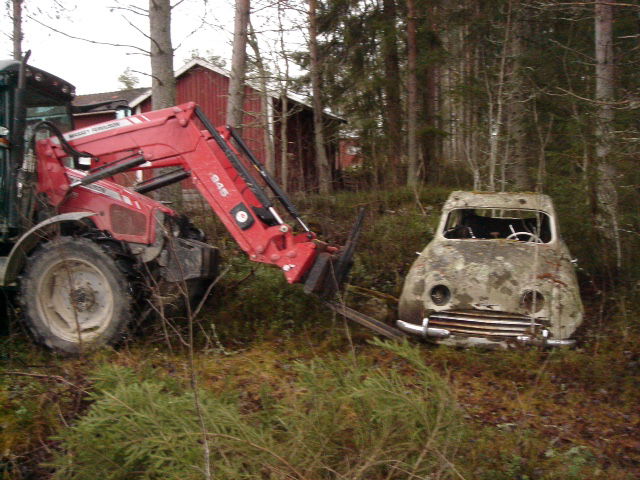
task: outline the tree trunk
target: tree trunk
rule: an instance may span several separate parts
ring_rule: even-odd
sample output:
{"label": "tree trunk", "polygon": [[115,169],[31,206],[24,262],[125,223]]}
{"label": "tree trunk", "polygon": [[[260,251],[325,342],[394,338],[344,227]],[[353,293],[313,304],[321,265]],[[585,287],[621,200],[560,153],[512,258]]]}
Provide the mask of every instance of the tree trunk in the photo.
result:
{"label": "tree trunk", "polygon": [[[176,105],[175,80],[173,68],[173,51],[171,37],[171,11],[170,0],[149,0],[150,52],[152,83],[152,109],[156,110],[170,107]],[[157,198],[166,201],[172,202],[177,209],[182,208],[182,188],[179,182],[158,191]],[[160,169],[159,174],[166,173],[172,169]]]}
{"label": "tree trunk", "polygon": [[276,171],[275,166],[275,160],[273,134],[273,127],[272,116],[273,108],[271,102],[271,98],[268,91],[267,78],[268,73],[264,65],[261,54],[257,37],[251,23],[249,23],[249,35],[248,40],[254,52],[255,58],[255,64],[258,71],[259,77],[258,81],[261,89],[260,95],[262,115],[261,116],[261,124],[263,131],[263,136],[265,147],[265,168],[271,175],[275,176]]}
{"label": "tree trunk", "polygon": [[386,115],[384,116],[387,141],[387,160],[390,165],[388,178],[390,183],[394,185],[398,183],[400,166],[403,154],[402,121],[402,107],[400,93],[401,82],[400,77],[399,58],[397,44],[397,31],[396,27],[397,17],[396,0],[383,0],[383,13],[385,22],[382,43],[382,53],[384,58],[385,80],[384,87],[385,93]]}
{"label": "tree trunk", "polygon": [[173,51],[171,39],[171,8],[169,0],[149,0],[150,46],[152,85],[152,106],[153,110],[169,107],[175,105],[175,78],[173,68]]}
{"label": "tree trunk", "polygon": [[426,182],[436,183],[439,172],[437,166],[441,141],[438,132],[438,119],[441,110],[440,99],[440,63],[432,57],[440,49],[441,34],[439,30],[441,10],[435,3],[431,2],[426,7],[426,21],[421,22],[428,27],[430,40],[427,45],[428,52],[421,54],[421,68],[417,77],[421,79],[420,84],[420,90],[422,99],[420,121],[417,127],[419,131],[423,132],[419,137],[421,164],[422,171],[421,178]]}
{"label": "tree trunk", "polygon": [[[498,163],[500,140],[503,133],[503,111],[506,98],[508,94],[507,83],[509,75],[508,70],[508,65],[509,47],[512,36],[512,2],[509,0],[507,8],[507,15],[499,63],[497,85],[487,82],[487,92],[490,100],[489,111],[489,130],[488,187],[489,191],[496,191],[496,170]],[[497,91],[493,94],[493,89],[497,87]]]}
{"label": "tree trunk", "polygon": [[243,116],[244,90],[247,57],[246,53],[247,33],[250,9],[250,0],[236,0],[233,45],[231,74],[229,84],[229,91],[226,120],[228,125],[238,130],[242,128]]}
{"label": "tree trunk", "polygon": [[407,87],[407,118],[408,154],[407,186],[416,186],[419,180],[418,161],[417,134],[417,123],[419,106],[418,101],[417,78],[416,74],[417,62],[417,29],[415,0],[407,0],[407,48],[408,52],[407,63],[408,68]]}
{"label": "tree trunk", "polygon": [[437,131],[438,103],[440,87],[439,68],[435,65],[431,65],[424,69],[424,83],[422,89],[422,122],[419,127],[430,133],[421,134],[421,143],[422,173],[421,177],[427,182],[436,182],[438,173],[436,162],[438,155],[438,137],[435,132]]}
{"label": "tree trunk", "polygon": [[325,148],[323,116],[323,108],[321,96],[320,79],[320,71],[321,71],[317,40],[317,19],[316,15],[317,7],[317,0],[308,0],[309,34],[310,68],[310,75],[312,88],[313,102],[313,116],[315,147],[317,171],[319,180],[319,192],[322,194],[327,194],[331,192],[331,172]]}
{"label": "tree trunk", "polygon": [[288,108],[289,65],[289,56],[285,45],[283,19],[282,20],[284,5],[279,1],[277,5],[280,52],[283,60],[284,72],[281,72],[279,81],[280,85],[281,108],[279,120],[280,128],[279,132],[280,148],[280,182],[286,193],[289,188],[289,163],[288,146],[289,142],[288,137],[288,122],[289,112]]}
{"label": "tree trunk", "polygon": [[520,0],[514,0],[513,27],[515,33],[512,37],[509,48],[511,63],[510,72],[511,76],[510,85],[510,100],[507,110],[510,125],[509,132],[509,139],[512,146],[512,178],[515,189],[521,191],[531,190],[532,184],[529,168],[528,156],[526,152],[525,103],[525,85],[522,68],[523,43],[521,38],[529,33],[530,26],[523,16],[523,8]]}
{"label": "tree trunk", "polygon": [[616,170],[611,157],[612,152],[614,111],[612,105],[614,98],[613,28],[613,8],[611,4],[602,0],[595,0],[595,42],[596,64],[596,164],[597,173],[596,194],[598,213],[597,221],[604,239],[612,246],[615,252],[617,269],[621,267],[622,259],[617,212],[617,193],[615,185]]}
{"label": "tree trunk", "polygon": [[288,146],[289,142],[288,137],[288,96],[286,87],[281,96],[280,130],[280,162],[281,184],[285,191],[288,191],[289,171],[289,163]]}
{"label": "tree trunk", "polygon": [[16,60],[22,60],[22,42],[23,38],[22,21],[22,8],[23,0],[12,0],[12,15],[13,33],[12,37],[13,49],[13,58]]}

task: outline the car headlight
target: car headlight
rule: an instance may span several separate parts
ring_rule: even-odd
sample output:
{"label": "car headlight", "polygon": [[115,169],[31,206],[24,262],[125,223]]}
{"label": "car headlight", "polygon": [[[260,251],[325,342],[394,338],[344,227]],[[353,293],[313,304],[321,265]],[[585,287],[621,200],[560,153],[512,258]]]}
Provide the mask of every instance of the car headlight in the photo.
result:
{"label": "car headlight", "polygon": [[521,305],[529,314],[538,313],[544,306],[545,300],[543,295],[539,292],[534,290],[529,290],[524,292],[521,298]]}
{"label": "car headlight", "polygon": [[438,306],[442,306],[448,303],[451,297],[451,291],[447,286],[443,285],[436,285],[431,289],[430,293],[430,297],[433,303]]}

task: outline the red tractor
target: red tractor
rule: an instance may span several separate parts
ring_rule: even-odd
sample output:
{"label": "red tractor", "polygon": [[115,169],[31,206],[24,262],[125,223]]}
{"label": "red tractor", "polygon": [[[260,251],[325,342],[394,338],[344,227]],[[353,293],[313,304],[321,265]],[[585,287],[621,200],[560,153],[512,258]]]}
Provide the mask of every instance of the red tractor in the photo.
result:
{"label": "red tractor", "polygon": [[[0,61],[0,181],[3,189],[0,204],[0,287],[19,291],[24,319],[37,341],[53,349],[71,353],[117,341],[148,295],[145,284],[164,285],[166,289],[199,291],[198,286],[211,283],[218,269],[218,252],[185,217],[146,195],[164,186],[189,178],[251,260],[279,267],[289,283],[305,283],[305,292],[331,297],[347,275],[362,214],[346,247],[340,248],[321,243],[307,227],[293,205],[232,128],[215,128],[195,103],[190,103],[124,118],[73,131],[71,102],[75,88],[61,79],[18,61]],[[113,176],[124,171],[162,168],[163,173],[128,189],[111,180]],[[297,234],[282,218],[271,199],[275,199],[299,226]],[[334,305],[344,315],[348,309]]]}

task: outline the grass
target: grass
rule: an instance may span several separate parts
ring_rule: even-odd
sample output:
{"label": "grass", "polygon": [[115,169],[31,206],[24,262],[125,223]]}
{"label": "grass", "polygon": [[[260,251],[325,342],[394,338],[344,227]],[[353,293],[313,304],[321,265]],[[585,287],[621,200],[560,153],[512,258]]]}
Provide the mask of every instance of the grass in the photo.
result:
{"label": "grass", "polygon": [[[640,371],[640,304],[635,291],[623,286],[612,299],[590,287],[585,298],[589,312],[576,349],[557,351],[530,349],[491,352],[440,347],[396,347],[370,343],[372,335],[359,327],[348,326],[294,286],[287,285],[277,270],[251,264],[213,220],[205,220],[210,240],[224,248],[225,262],[233,266],[197,321],[195,366],[206,419],[215,467],[222,465],[218,478],[407,478],[414,472],[417,478],[514,479],[631,479],[640,476]],[[61,478],[117,478],[113,464],[128,466],[120,478],[204,478],[201,429],[194,411],[186,355],[176,338],[166,339],[160,326],[148,325],[121,347],[82,359],[61,358],[33,347],[18,327],[4,339],[0,381],[0,479]],[[361,288],[348,297],[355,308],[393,318],[395,304],[366,294],[369,289],[397,297],[403,277],[416,254],[429,241],[446,191],[398,191],[302,198],[301,210],[314,213],[310,221],[321,225],[328,240],[343,241],[355,216],[355,205],[367,205],[369,209],[352,279]],[[582,225],[573,224],[568,240],[580,242]],[[93,444],[112,454],[109,461],[96,459]],[[15,376],[14,371],[42,376]]]}

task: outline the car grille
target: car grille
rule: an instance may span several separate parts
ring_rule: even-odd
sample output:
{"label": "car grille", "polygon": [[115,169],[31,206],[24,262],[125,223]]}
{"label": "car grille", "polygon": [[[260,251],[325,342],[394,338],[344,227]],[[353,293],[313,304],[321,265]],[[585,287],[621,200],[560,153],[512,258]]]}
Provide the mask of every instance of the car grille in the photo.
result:
{"label": "car grille", "polygon": [[472,310],[450,310],[434,312],[429,317],[429,327],[446,329],[453,334],[460,334],[491,337],[515,337],[521,335],[533,333],[532,328],[536,331],[543,326],[539,323],[532,323],[532,318],[525,315],[496,311]]}

